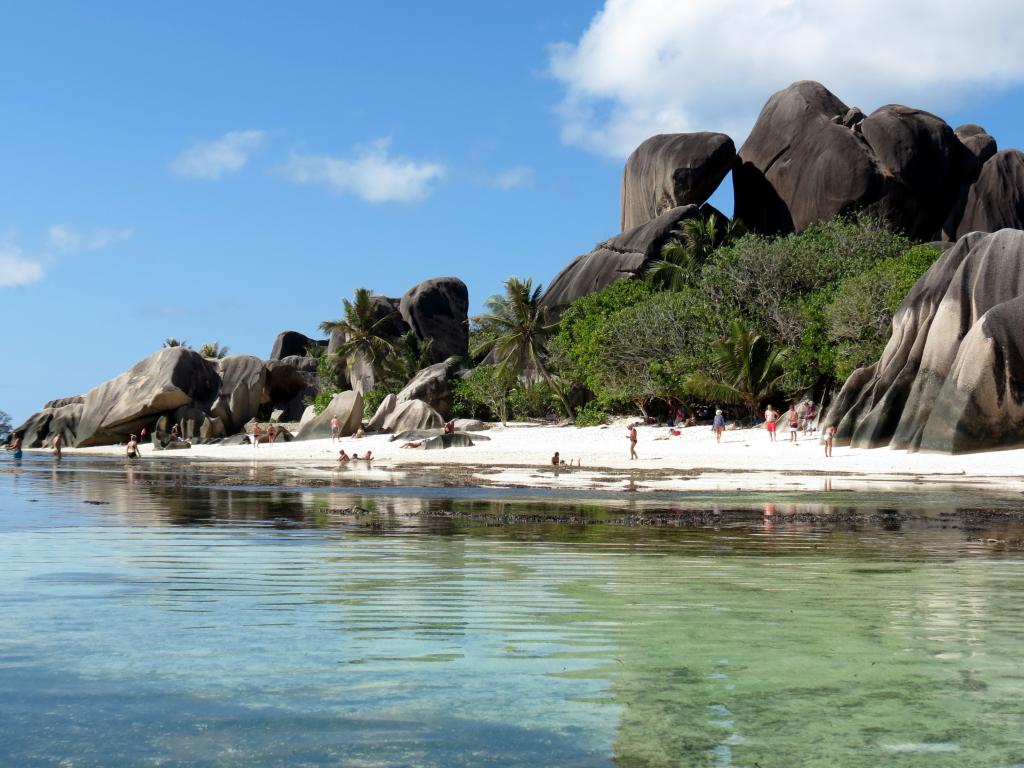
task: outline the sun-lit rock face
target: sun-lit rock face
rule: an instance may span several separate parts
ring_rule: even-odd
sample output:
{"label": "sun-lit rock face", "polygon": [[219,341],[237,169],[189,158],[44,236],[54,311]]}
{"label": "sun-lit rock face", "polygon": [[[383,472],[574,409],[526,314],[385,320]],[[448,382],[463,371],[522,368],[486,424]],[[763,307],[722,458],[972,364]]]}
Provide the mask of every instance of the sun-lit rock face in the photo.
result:
{"label": "sun-lit rock face", "polygon": [[1003,229],[995,233],[969,233],[945,253],[916,284],[894,316],[892,336],[877,364],[857,371],[849,378],[827,414],[825,422],[837,424],[837,441],[859,447],[889,446],[893,448],[954,453],[1024,445],[1024,230]]}

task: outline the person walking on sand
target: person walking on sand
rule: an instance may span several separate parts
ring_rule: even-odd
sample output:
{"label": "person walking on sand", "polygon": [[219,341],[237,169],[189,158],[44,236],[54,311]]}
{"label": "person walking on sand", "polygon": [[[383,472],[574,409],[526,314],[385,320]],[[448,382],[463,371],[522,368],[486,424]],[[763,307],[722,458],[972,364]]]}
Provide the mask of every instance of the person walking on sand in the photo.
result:
{"label": "person walking on sand", "polygon": [[772,442],[776,442],[776,431],[777,421],[779,414],[773,409],[772,405],[769,404],[764,414],[766,429]]}
{"label": "person walking on sand", "polygon": [[796,410],[795,405],[791,404],[787,413],[786,417],[788,424],[790,439],[790,443],[796,443],[799,429],[799,424],[800,418]]}
{"label": "person walking on sand", "polygon": [[826,457],[832,457],[832,453],[833,441],[836,429],[834,425],[830,425],[826,427],[823,437],[824,443],[824,451]]}
{"label": "person walking on sand", "polygon": [[628,436],[630,443],[630,459],[635,461],[638,457],[636,451],[636,446],[638,438],[635,424],[631,424],[629,428]]}
{"label": "person walking on sand", "polygon": [[721,409],[717,409],[713,420],[712,429],[716,436],[716,442],[720,444],[725,427],[725,418]]}
{"label": "person walking on sand", "polygon": [[261,429],[259,423],[253,423],[252,438],[254,449],[258,447],[261,435]]}
{"label": "person walking on sand", "polygon": [[332,443],[339,439],[340,425],[339,420],[337,416],[333,416],[330,421],[330,426],[332,435],[331,439]]}

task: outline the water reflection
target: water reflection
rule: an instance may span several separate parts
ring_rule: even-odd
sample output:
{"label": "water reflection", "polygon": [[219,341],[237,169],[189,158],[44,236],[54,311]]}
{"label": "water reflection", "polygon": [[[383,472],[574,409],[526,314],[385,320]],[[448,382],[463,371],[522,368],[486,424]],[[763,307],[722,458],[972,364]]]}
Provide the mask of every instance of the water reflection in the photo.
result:
{"label": "water reflection", "polygon": [[1018,660],[1024,614],[1024,529],[1014,513],[994,519],[986,508],[1016,509],[1008,499],[849,496],[780,495],[774,500],[627,494],[532,497],[501,489],[408,486],[406,477],[382,476],[371,487],[351,484],[289,490],[290,473],[265,467],[122,466],[67,457],[59,468],[39,463],[0,467],[0,612],[0,765],[60,764],[325,765],[1013,765],[1022,761],[1022,681]]}

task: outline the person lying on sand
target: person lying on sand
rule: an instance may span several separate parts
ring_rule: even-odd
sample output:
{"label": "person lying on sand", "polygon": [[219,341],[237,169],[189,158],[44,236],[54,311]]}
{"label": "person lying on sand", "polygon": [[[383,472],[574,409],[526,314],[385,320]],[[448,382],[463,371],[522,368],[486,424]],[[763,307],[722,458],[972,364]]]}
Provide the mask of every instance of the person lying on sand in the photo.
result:
{"label": "person lying on sand", "polygon": [[401,448],[420,448],[422,445],[422,441],[410,441],[402,445]]}
{"label": "person lying on sand", "polygon": [[444,434],[453,434],[455,431],[455,425],[454,420],[449,420],[444,425]]}

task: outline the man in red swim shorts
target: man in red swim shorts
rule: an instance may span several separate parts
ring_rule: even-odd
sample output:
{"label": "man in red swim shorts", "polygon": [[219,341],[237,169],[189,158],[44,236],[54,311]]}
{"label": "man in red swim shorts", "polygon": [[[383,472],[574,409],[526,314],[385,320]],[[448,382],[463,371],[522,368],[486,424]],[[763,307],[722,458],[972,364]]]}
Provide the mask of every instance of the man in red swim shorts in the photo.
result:
{"label": "man in red swim shorts", "polygon": [[765,425],[771,441],[776,442],[776,423],[779,415],[770,404],[769,404],[764,414],[765,420]]}

